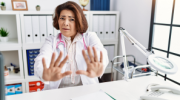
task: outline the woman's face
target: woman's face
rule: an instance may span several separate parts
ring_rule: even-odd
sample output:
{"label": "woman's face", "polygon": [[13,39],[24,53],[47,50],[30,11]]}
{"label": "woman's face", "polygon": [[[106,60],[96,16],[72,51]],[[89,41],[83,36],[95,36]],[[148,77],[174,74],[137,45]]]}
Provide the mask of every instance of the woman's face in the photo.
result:
{"label": "woman's face", "polygon": [[77,33],[75,23],[75,17],[74,13],[70,10],[62,10],[60,14],[60,16],[58,20],[59,28],[62,34],[67,37],[71,37],[74,38],[74,37],[76,34]]}

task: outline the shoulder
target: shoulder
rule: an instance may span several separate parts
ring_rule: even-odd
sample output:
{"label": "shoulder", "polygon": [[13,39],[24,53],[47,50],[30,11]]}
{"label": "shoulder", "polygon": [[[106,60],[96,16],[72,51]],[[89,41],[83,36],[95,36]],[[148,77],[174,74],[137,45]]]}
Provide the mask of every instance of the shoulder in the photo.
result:
{"label": "shoulder", "polygon": [[83,33],[83,34],[85,38],[90,38],[95,37],[93,38],[98,37],[96,33],[94,32],[85,32],[87,33]]}
{"label": "shoulder", "polygon": [[56,36],[51,35],[47,37],[46,38],[45,42],[52,42],[58,37]]}

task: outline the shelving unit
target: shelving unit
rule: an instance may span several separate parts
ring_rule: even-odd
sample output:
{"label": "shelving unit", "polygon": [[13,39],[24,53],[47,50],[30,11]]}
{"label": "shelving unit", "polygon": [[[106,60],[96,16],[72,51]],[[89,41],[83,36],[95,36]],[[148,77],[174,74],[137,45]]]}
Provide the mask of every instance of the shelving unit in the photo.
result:
{"label": "shelving unit", "polygon": [[[10,32],[10,40],[6,43],[4,43],[0,42],[0,51],[5,52],[14,52],[14,51],[18,52],[18,57],[20,69],[20,73],[18,74],[10,74],[9,77],[5,78],[6,79],[5,83],[8,84],[22,83],[23,92],[24,94],[25,92],[28,93],[29,91],[29,82],[35,81],[39,81],[41,80],[34,76],[29,76],[28,74],[27,57],[26,50],[35,49],[40,49],[42,46],[44,42],[36,43],[26,43],[25,28],[25,21],[24,16],[53,16],[54,11],[10,11],[6,11],[4,12],[0,12],[0,22],[4,23],[5,24],[0,24],[0,27],[4,27],[8,29]],[[119,17],[119,12],[115,11],[84,11],[85,16],[87,20],[89,28],[88,28],[87,32],[89,31],[93,31],[93,15],[115,15],[116,19],[115,28],[115,38],[107,39],[101,39],[102,44],[105,45],[114,45],[114,56],[116,56],[118,51],[117,52],[118,46],[118,37]],[[56,35],[61,32],[60,31],[54,28],[53,30],[53,34],[51,35]],[[109,67],[107,67],[105,71],[105,73],[111,73],[111,68]],[[116,79],[116,75],[114,75],[114,79]],[[12,24],[13,22],[13,25],[12,26],[8,24]],[[114,70],[115,74],[117,73]],[[111,64],[107,65],[110,66]],[[22,37],[22,42],[21,40]]]}
{"label": "shelving unit", "polygon": [[4,50],[1,50],[1,51],[4,56],[5,61],[4,59],[4,61],[6,66],[10,66],[10,63],[15,63],[13,64],[17,65],[17,68],[19,65],[20,71],[18,74],[14,73],[10,73],[9,76],[5,77],[5,82],[13,82],[11,81],[16,82],[20,82],[17,80],[22,79],[24,79],[24,75],[23,70],[24,70],[23,68],[22,53],[20,45],[18,48],[18,46],[16,47],[4,47]]}
{"label": "shelving unit", "polygon": [[[1,42],[0,43],[0,47],[11,46],[20,46],[21,44],[21,36],[20,25],[20,21],[19,12],[15,11],[7,11],[3,12],[0,12],[0,23],[1,21],[0,27],[2,27],[6,29],[7,29],[8,33],[9,31],[9,35],[8,38],[9,36],[9,41],[5,43]],[[0,50],[2,49],[1,47]]]}

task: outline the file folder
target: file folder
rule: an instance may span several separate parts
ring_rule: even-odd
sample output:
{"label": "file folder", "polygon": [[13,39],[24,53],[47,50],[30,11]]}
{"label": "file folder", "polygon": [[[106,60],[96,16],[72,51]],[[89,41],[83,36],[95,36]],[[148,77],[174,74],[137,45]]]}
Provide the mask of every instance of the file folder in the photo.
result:
{"label": "file folder", "polygon": [[[86,18],[88,18],[86,14],[85,13],[85,17],[87,21],[88,25],[89,26],[89,20]],[[89,32],[89,27],[88,28],[86,32]]]}
{"label": "file folder", "polygon": [[39,16],[32,16],[32,23],[33,35],[33,39],[34,41],[32,42],[36,43],[40,43],[40,37],[39,24]]}
{"label": "file folder", "polygon": [[98,29],[99,27],[99,32],[98,32],[100,40],[101,39],[103,39],[104,29],[104,15],[99,15],[99,16],[98,20],[99,18],[98,24],[99,22]]}
{"label": "file folder", "polygon": [[115,28],[116,24],[116,16],[115,15],[111,15],[110,18],[110,37],[111,39],[115,39],[115,30],[116,26]]}
{"label": "file folder", "polygon": [[104,25],[103,23],[104,27],[104,31],[103,38],[105,39],[109,39],[110,33],[109,35],[110,31],[110,25],[111,27],[110,20],[110,15],[105,15],[104,18]]}
{"label": "file folder", "polygon": [[115,52],[114,54],[115,50],[115,49],[114,45],[110,45],[112,46],[109,46],[109,60],[111,61],[113,59],[115,55],[114,56]]}
{"label": "file folder", "polygon": [[[108,57],[109,61],[110,59],[109,56],[110,58],[109,54],[110,54],[109,50],[109,46],[107,45],[103,47],[107,50]],[[108,64],[107,67],[110,67],[110,64]]]}
{"label": "file folder", "polygon": [[95,32],[100,39],[99,35],[98,28],[98,25],[101,23],[98,23],[98,15],[93,15],[93,32]]}
{"label": "file folder", "polygon": [[39,24],[40,30],[40,36],[41,42],[44,42],[46,37],[47,37],[47,35],[46,28],[47,30],[46,25],[46,16],[39,16],[39,22],[40,26]]}
{"label": "file folder", "polygon": [[24,26],[25,30],[24,28],[25,32],[25,42],[28,43],[33,43],[33,39],[32,30],[32,21],[31,16],[24,16]]}
{"label": "file folder", "polygon": [[53,35],[54,31],[52,30],[54,30],[53,25],[53,21],[52,16],[47,16],[47,34],[48,36]]}
{"label": "file folder", "polygon": [[54,36],[57,36],[60,32],[60,30],[57,30],[55,27],[54,30]]}

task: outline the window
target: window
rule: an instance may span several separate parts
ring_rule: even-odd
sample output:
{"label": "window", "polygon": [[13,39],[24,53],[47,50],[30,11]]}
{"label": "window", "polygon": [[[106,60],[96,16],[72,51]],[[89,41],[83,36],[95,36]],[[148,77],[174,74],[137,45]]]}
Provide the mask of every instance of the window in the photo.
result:
{"label": "window", "polygon": [[[149,45],[148,49],[151,50],[153,50],[155,54],[161,55],[170,59],[174,61],[178,67],[179,69],[177,73],[172,75],[167,75],[167,79],[168,78],[176,83],[180,85],[180,12],[180,0],[153,0],[152,4],[151,21],[150,33],[149,40]],[[162,74],[161,72],[160,74],[164,76],[163,72]]]}

